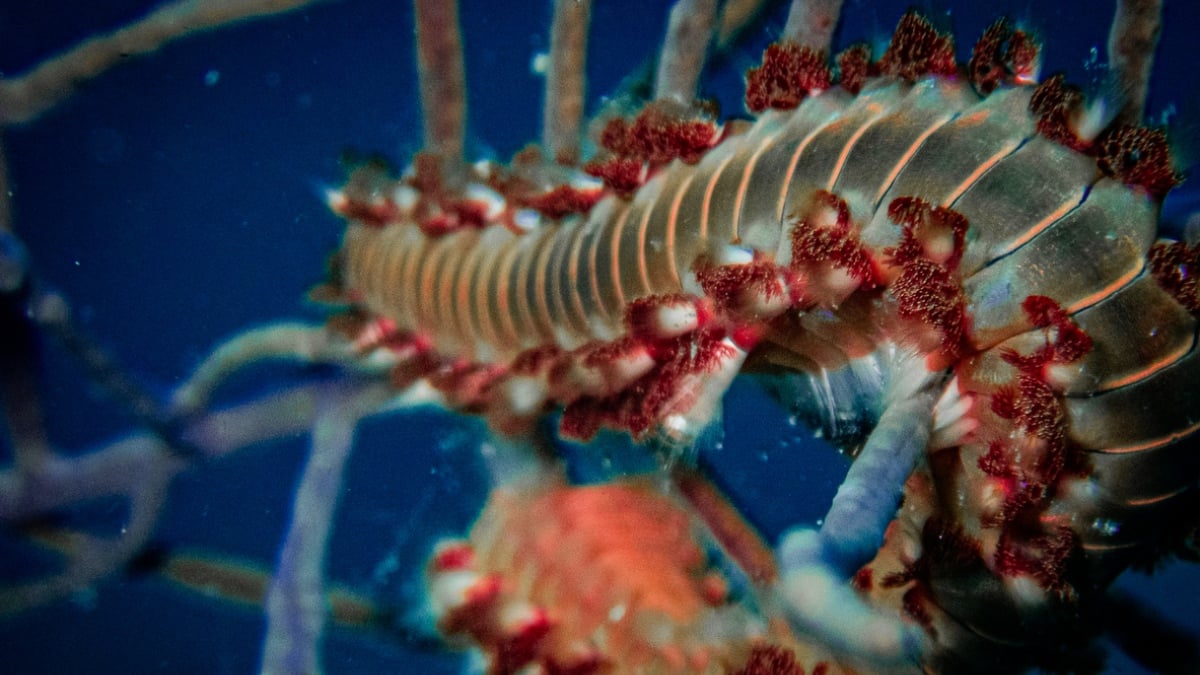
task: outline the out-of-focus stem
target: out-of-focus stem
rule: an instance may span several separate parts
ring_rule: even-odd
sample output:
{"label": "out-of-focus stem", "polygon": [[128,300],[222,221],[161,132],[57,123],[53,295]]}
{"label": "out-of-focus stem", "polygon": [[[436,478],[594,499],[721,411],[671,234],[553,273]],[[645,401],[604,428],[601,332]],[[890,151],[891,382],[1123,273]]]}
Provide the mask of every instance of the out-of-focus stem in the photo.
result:
{"label": "out-of-focus stem", "polygon": [[580,159],[580,125],[583,114],[586,83],[586,62],[587,42],[590,19],[590,0],[555,0],[543,113],[542,144],[549,158],[561,164],[574,165]]}
{"label": "out-of-focus stem", "polygon": [[107,34],[95,36],[56,56],[46,60],[24,75],[0,81],[0,126],[31,121],[73,93],[80,85],[131,56],[148,54],[179,37],[244,19],[282,13],[310,5],[317,0],[178,0],[156,9],[141,19]]}
{"label": "out-of-focus stem", "polygon": [[1118,124],[1139,125],[1143,119],[1154,55],[1162,28],[1162,0],[1118,0],[1116,12],[1108,40],[1108,54],[1114,94],[1117,98],[1117,115],[1115,120]]}
{"label": "out-of-focus stem", "polygon": [[320,670],[319,645],[325,621],[324,569],[328,543],[345,465],[350,453],[355,428],[359,418],[369,410],[354,394],[332,384],[321,393],[312,434],[310,454],[294,498],[292,517],[266,601],[268,629],[264,643],[261,673],[266,674],[314,673]]}
{"label": "out-of-focus stem", "polygon": [[784,38],[789,39],[820,52],[828,53],[831,47],[833,34],[837,25],[843,0],[793,0],[784,31]]}
{"label": "out-of-focus stem", "polygon": [[452,175],[462,160],[464,141],[466,106],[465,79],[457,0],[414,0],[418,70],[423,117],[425,126],[425,148],[440,157],[448,175]]}
{"label": "out-of-focus stem", "polygon": [[177,414],[189,415],[205,407],[219,384],[244,367],[269,359],[294,360],[305,363],[349,363],[354,355],[352,345],[321,326],[290,322],[263,326],[240,333],[217,347],[196,369],[184,384],[177,389],[172,403]]}
{"label": "out-of-focus stem", "polygon": [[721,16],[715,38],[717,48],[723,50],[735,40],[745,28],[751,24],[767,3],[766,0],[726,0],[723,5]]}
{"label": "out-of-focus stem", "polygon": [[668,29],[659,60],[655,86],[655,99],[671,98],[686,104],[692,104],[704,64],[709,43],[712,39],[716,17],[716,0],[679,0],[671,10]]}

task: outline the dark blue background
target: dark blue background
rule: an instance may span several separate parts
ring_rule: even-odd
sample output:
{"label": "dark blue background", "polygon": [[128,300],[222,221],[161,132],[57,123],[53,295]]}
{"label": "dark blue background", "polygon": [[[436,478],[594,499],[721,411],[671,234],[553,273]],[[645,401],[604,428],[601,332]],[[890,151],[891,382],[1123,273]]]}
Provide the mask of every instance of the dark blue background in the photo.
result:
{"label": "dark blue background", "polygon": [[[379,151],[402,164],[421,144],[410,10],[405,2],[344,0],[283,17],[206,33],[110,71],[38,123],[6,133],[18,230],[31,248],[39,274],[71,297],[82,322],[158,393],[167,393],[216,342],[248,326],[274,319],[321,316],[301,300],[339,238],[341,226],[322,206],[319,190],[342,179],[337,157],[345,150]],[[485,493],[473,450],[477,435],[469,423],[440,413],[413,413],[367,423],[350,465],[330,557],[331,577],[356,588],[377,588],[400,607],[415,606],[421,562],[433,538],[466,530]],[[178,593],[154,582],[111,582],[70,602],[0,623],[0,672],[243,673],[256,668],[263,624],[257,613]],[[813,443],[751,385],[739,384],[728,398],[724,441],[708,451],[724,482],[768,534],[820,517],[844,469],[843,460]],[[161,530],[161,540],[270,562],[278,549],[305,446],[302,438],[272,443],[187,475],[177,482]],[[538,135],[541,79],[530,71],[532,56],[548,46],[548,0],[528,2],[465,2],[462,11],[470,95],[469,154],[506,158]],[[1093,48],[1102,56],[1112,11],[1106,2],[934,2],[951,10],[961,57],[992,18],[1005,12],[1037,31],[1045,40],[1047,71],[1066,70],[1077,84],[1094,83],[1098,71],[1085,65]],[[96,31],[110,29],[148,10],[147,0],[41,1],[0,3],[0,72],[10,75]],[[665,3],[596,0],[588,65],[592,106],[652,54],[664,31]],[[1195,161],[1200,114],[1194,33],[1200,11],[1191,0],[1168,1],[1168,22],[1153,81],[1152,115],[1173,110],[1174,136],[1186,161]],[[50,350],[47,399],[54,441],[72,452],[111,439],[132,423],[91,388],[61,354]],[[358,636],[334,630],[326,640],[324,661],[329,672],[458,672],[458,655],[425,651],[382,635]],[[839,43],[865,38],[883,44],[908,1],[846,1]],[[705,89],[730,114],[740,114],[740,75],[783,24],[780,17],[730,58]],[[1124,580],[1155,604],[1181,612],[1192,609],[1198,594],[1196,570],[1179,566],[1151,579]],[[1167,205],[1172,220],[1200,208],[1196,188],[1188,184]],[[400,570],[378,583],[377,567],[391,554]],[[1114,659],[1112,672],[1132,672]]]}

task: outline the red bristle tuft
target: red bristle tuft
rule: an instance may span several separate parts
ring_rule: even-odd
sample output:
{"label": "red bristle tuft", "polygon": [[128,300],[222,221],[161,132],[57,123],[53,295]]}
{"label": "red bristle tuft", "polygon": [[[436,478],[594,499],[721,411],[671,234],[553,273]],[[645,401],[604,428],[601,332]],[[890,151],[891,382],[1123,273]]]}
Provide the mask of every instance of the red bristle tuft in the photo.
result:
{"label": "red bristle tuft", "polygon": [[1069,527],[1062,526],[1049,532],[1021,538],[1013,529],[1005,529],[998,542],[995,560],[997,571],[1006,576],[1028,575],[1037,580],[1042,587],[1053,591],[1068,592],[1063,579],[1067,560],[1076,546],[1076,537]]}
{"label": "red bristle tuft", "polygon": [[934,207],[920,197],[900,197],[889,203],[888,217],[903,228],[901,243],[890,252],[893,263],[901,265],[919,258],[923,258],[939,264],[948,270],[956,269],[965,248],[965,236],[969,224],[962,214],[942,206]]}
{"label": "red bristle tuft", "polygon": [[1010,350],[1001,355],[1004,360],[1026,373],[1043,378],[1042,368],[1046,365],[1054,363],[1069,363],[1081,358],[1092,349],[1092,338],[1074,323],[1067,312],[1054,300],[1046,296],[1034,295],[1026,298],[1022,305],[1023,309],[1033,325],[1038,328],[1048,329],[1046,344],[1031,355],[1023,355]]}
{"label": "red bristle tuft", "polygon": [[535,609],[531,616],[523,620],[520,625],[514,628],[513,634],[499,641],[495,648],[494,660],[490,667],[493,673],[517,673],[525,666],[533,662],[538,656],[545,639],[553,627],[553,624],[544,610]]}
{"label": "red bristle tuft", "polygon": [[[798,222],[791,230],[791,270],[800,271],[807,265],[824,263],[843,271],[859,282],[858,288],[862,290],[872,290],[880,284],[879,270],[871,253],[861,242],[857,233],[852,229],[848,207],[844,200],[827,191],[819,191],[814,197],[810,211],[800,216]],[[822,209],[831,208],[836,214],[836,221],[832,225],[822,222]]]}
{"label": "red bristle tuft", "polygon": [[794,109],[810,92],[827,90],[832,84],[832,77],[826,62],[825,54],[791,41],[783,41],[770,44],[764,52],[761,65],[751,69],[746,73],[747,86],[745,100],[748,110],[757,113],[769,108],[780,109]]}
{"label": "red bristle tuft", "polygon": [[873,570],[869,567],[863,567],[858,570],[851,581],[852,585],[857,591],[864,592],[870,591],[873,587]]}
{"label": "red bristle tuft", "polygon": [[644,182],[646,175],[645,165],[642,161],[613,156],[607,158],[594,160],[584,166],[585,172],[603,180],[606,185],[617,193],[625,195],[631,194]]}
{"label": "red bristle tuft", "polygon": [[921,258],[905,264],[901,273],[888,288],[898,302],[898,314],[903,318],[915,320],[937,330],[941,334],[943,355],[951,360],[962,354],[967,348],[967,325],[966,300],[961,284],[942,266]]}
{"label": "red bristle tuft", "polygon": [[1120,180],[1129,186],[1140,188],[1155,199],[1160,199],[1180,182],[1180,176],[1175,172],[1166,135],[1162,130],[1130,126],[1120,126],[1104,134],[1096,146],[1098,165],[1103,172]]}
{"label": "red bristle tuft", "polygon": [[840,85],[851,94],[858,94],[868,78],[878,75],[878,68],[871,60],[871,47],[863,42],[851,46],[839,53],[836,58]]}
{"label": "red bristle tuft", "polygon": [[953,76],[957,74],[957,68],[952,37],[939,31],[924,17],[914,11],[909,11],[900,20],[889,47],[878,63],[881,73],[910,81],[914,81],[927,75]]}
{"label": "red bristle tuft", "polygon": [[582,190],[566,185],[560,185],[550,190],[536,195],[524,197],[521,201],[523,205],[536,210],[549,218],[557,220],[574,213],[587,213],[602,197],[604,193],[600,190]]}
{"label": "red bristle tuft", "polygon": [[1001,18],[993,23],[974,46],[967,70],[972,82],[980,93],[986,94],[995,90],[999,85],[1030,82],[1034,76],[1037,69],[1040,47],[1034,39],[1023,31],[1012,29],[1007,19]]}
{"label": "red bristle tuft", "polygon": [[1072,127],[1072,119],[1079,113],[1084,101],[1082,92],[1076,87],[1066,84],[1062,74],[1055,74],[1038,85],[1034,91],[1030,101],[1030,109],[1037,118],[1036,127],[1042,135],[1067,147],[1080,151],[1087,151],[1092,145],[1091,141],[1079,138]]}
{"label": "red bristle tuft", "polygon": [[1184,242],[1171,242],[1154,244],[1147,256],[1151,273],[1161,288],[1171,295],[1193,315],[1200,316],[1200,245],[1190,247]]}
{"label": "red bristle tuft", "polygon": [[509,366],[509,372],[518,375],[535,375],[552,368],[557,361],[563,357],[564,351],[556,345],[548,345],[524,350],[515,356]]}
{"label": "red bristle tuft", "polygon": [[744,666],[735,672],[735,675],[804,675],[804,670],[798,662],[792,651],[780,646],[768,644],[758,644],[753,647],[749,658]]}

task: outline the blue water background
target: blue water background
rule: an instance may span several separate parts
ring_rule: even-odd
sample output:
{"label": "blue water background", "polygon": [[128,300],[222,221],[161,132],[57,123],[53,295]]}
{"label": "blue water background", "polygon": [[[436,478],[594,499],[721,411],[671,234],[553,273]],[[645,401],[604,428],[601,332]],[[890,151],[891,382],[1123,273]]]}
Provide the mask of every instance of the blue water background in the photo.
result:
{"label": "blue water background", "polygon": [[[202,34],[111,70],[37,123],[6,133],[18,229],[32,251],[38,274],[69,296],[83,325],[162,396],[220,339],[271,319],[321,317],[302,298],[338,241],[341,225],[321,204],[321,188],[339,183],[342,151],[379,152],[402,164],[421,144],[410,10],[406,2],[345,0],[290,15]],[[470,423],[439,412],[416,412],[368,422],[349,466],[329,562],[330,578],[354,588],[375,591],[400,610],[417,605],[420,564],[434,538],[465,531],[483,500],[485,478],[472,452],[479,433]],[[185,594],[151,580],[111,580],[90,593],[0,624],[0,673],[245,673],[256,668],[264,622],[256,612]],[[753,386],[742,383],[727,397],[725,438],[707,451],[727,487],[770,538],[791,524],[819,519],[845,469],[844,460],[816,444]],[[306,444],[299,438],[271,443],[188,473],[176,483],[158,537],[165,544],[225,552],[270,564],[281,541]],[[506,158],[538,135],[541,79],[531,71],[532,56],[548,47],[548,1],[465,4],[462,9],[470,99],[469,155]],[[982,29],[999,13],[1024,21],[1045,39],[1047,72],[1065,70],[1077,84],[1097,81],[1091,50],[1102,52],[1112,11],[1108,3],[1072,0],[1065,2],[934,3],[941,12],[950,6],[962,59]],[[114,28],[153,5],[143,0],[0,2],[0,71],[11,75],[97,31]],[[664,3],[596,1],[588,66],[591,109],[650,57],[666,27]],[[1171,116],[1185,158],[1195,162],[1200,113],[1194,26],[1200,25],[1198,3],[1168,0],[1168,22],[1155,71],[1150,111]],[[132,427],[132,421],[84,380],[69,359],[52,347],[47,354],[47,406],[54,442],[69,453],[94,447]],[[323,658],[329,672],[461,672],[460,654],[422,648],[391,635],[330,631]],[[1153,604],[1186,617],[1200,595],[1197,570],[1178,565],[1152,579],[1131,576],[1122,581]],[[909,1],[846,1],[839,44],[865,38],[883,44]],[[719,99],[728,114],[740,114],[740,74],[782,26],[777,18],[748,47],[732,54],[702,93]],[[270,390],[262,381],[286,381],[288,369],[267,369],[256,380],[235,382],[224,401]],[[1175,222],[1200,206],[1196,186],[1187,184],[1167,206]],[[119,521],[115,504],[90,504],[101,520]],[[18,565],[12,546],[4,545],[0,569]],[[1110,672],[1139,672],[1114,658]],[[396,571],[381,574],[381,562],[391,559]]]}

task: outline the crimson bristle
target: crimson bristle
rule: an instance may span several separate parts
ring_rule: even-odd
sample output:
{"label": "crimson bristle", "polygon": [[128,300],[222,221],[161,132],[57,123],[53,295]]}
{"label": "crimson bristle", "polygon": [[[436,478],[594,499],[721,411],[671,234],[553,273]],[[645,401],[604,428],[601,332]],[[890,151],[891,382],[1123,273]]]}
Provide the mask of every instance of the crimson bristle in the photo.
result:
{"label": "crimson bristle", "polygon": [[857,571],[851,581],[853,587],[860,592],[866,592],[871,590],[874,582],[873,571],[870,567],[864,566]]}
{"label": "crimson bristle", "polygon": [[517,673],[525,666],[533,662],[539,655],[543,642],[554,626],[543,610],[536,610],[535,616],[523,623],[512,636],[500,641],[496,646],[491,666],[492,672],[503,673]]}
{"label": "crimson bristle", "polygon": [[666,295],[651,296],[635,299],[627,305],[625,313],[625,324],[629,335],[635,338],[641,338],[654,339],[659,337],[659,329],[657,325],[657,315],[659,310],[665,306],[672,305],[690,305],[694,303],[690,297],[683,294],[670,294]]}
{"label": "crimson bristle", "polygon": [[784,291],[779,282],[782,273],[787,272],[768,260],[755,260],[749,263],[733,265],[712,265],[702,256],[693,264],[693,272],[706,297],[712,300],[718,309],[728,312],[737,313],[743,305],[743,299],[748,295],[758,295],[767,299],[778,298]]}
{"label": "crimson bristle", "polygon": [[947,33],[941,33],[925,17],[914,11],[909,11],[901,19],[887,50],[878,63],[881,73],[910,81],[914,81],[927,75],[955,76],[958,72],[952,37]]}
{"label": "crimson bristle", "polygon": [[858,94],[868,78],[878,74],[878,70],[871,60],[872,55],[870,46],[865,43],[858,43],[847,48],[838,54],[835,60],[837,64],[839,83],[845,90],[852,94]]}
{"label": "crimson bristle", "polygon": [[1200,244],[1190,247],[1184,242],[1163,242],[1153,246],[1147,256],[1151,273],[1161,288],[1171,295],[1194,316],[1200,316]]}
{"label": "crimson bristle", "polygon": [[1064,440],[1066,432],[1064,415],[1061,405],[1052,389],[1043,381],[1036,376],[1021,374],[1017,389],[1007,396],[1008,400],[1001,401],[997,396],[993,398],[992,410],[1001,417],[1012,420],[1025,432],[1052,443],[1060,443]]}
{"label": "crimson bristle", "polygon": [[826,54],[787,40],[770,44],[764,52],[761,65],[750,69],[746,75],[747,83],[745,101],[748,110],[757,113],[769,109],[792,109],[798,106],[810,92],[828,89],[832,83],[832,76],[826,62]]}
{"label": "crimson bristle", "polygon": [[516,355],[508,367],[510,372],[517,375],[536,375],[552,368],[557,361],[563,357],[564,351],[556,345],[552,344],[525,350]]}
{"label": "crimson bristle", "polygon": [[618,117],[610,120],[601,133],[600,142],[602,147],[621,157],[657,164],[664,164],[676,159],[689,163],[696,163],[715,142],[717,127],[709,117],[698,109],[675,104],[670,101],[655,101],[646,105],[631,122]]}
{"label": "crimson bristle", "polygon": [[888,211],[889,219],[903,227],[902,240],[890,254],[894,264],[903,264],[919,258],[930,258],[926,251],[926,243],[933,238],[949,236],[951,240],[951,250],[947,256],[936,261],[948,270],[956,270],[965,248],[965,236],[969,224],[964,215],[943,206],[934,207],[920,197],[898,197],[889,204]]}
{"label": "crimson bristle", "polygon": [[1060,592],[1069,592],[1063,579],[1068,559],[1076,545],[1076,536],[1068,527],[1062,526],[1051,531],[1028,536],[1023,535],[1015,527],[1006,529],[1001,535],[995,556],[995,564],[998,572],[1007,576],[1027,575],[1033,577],[1045,589]]}
{"label": "crimson bristle", "polygon": [[464,542],[457,542],[437,549],[429,564],[433,571],[439,572],[463,570],[472,568],[474,564],[474,552],[472,547]]}
{"label": "crimson bristle", "polygon": [[1169,146],[1165,132],[1160,129],[1122,125],[1105,133],[1096,146],[1098,165],[1103,172],[1120,180],[1127,185],[1141,189],[1154,198],[1160,199],[1180,182],[1181,178],[1174,170]]}
{"label": "crimson bristle", "polygon": [[965,295],[960,282],[944,267],[923,258],[905,264],[900,274],[889,287],[898,304],[899,317],[918,321],[939,331],[942,337],[942,349],[945,357],[952,360],[967,350],[967,328],[968,324]]}
{"label": "crimson bristle", "polygon": [[354,221],[373,227],[381,227],[396,220],[398,216],[398,210],[393,202],[389,199],[381,199],[374,201],[357,201],[348,197],[344,204],[336,209],[337,214],[349,220]]}
{"label": "crimson bristle", "polygon": [[[813,198],[812,211],[799,216],[798,222],[791,230],[791,269],[799,271],[806,265],[824,263],[844,271],[860,283],[859,289],[866,291],[876,288],[880,282],[880,276],[875,261],[870,252],[862,243],[857,233],[853,230],[848,206],[845,201],[827,191],[819,191]],[[814,212],[823,208],[832,208],[838,213],[834,227],[819,227],[813,222]]]}
{"label": "crimson bristle", "polygon": [[1024,372],[1042,377],[1042,368],[1049,364],[1058,364],[1074,362],[1091,351],[1093,345],[1091,337],[1072,321],[1068,312],[1050,297],[1038,295],[1030,295],[1023,301],[1022,308],[1035,328],[1047,329],[1046,343],[1033,354],[1024,355],[1011,350],[1004,351],[1001,356],[1007,362]]}
{"label": "crimson bristle", "polygon": [[904,592],[902,599],[902,607],[904,614],[928,631],[932,637],[936,637],[932,624],[932,617],[928,609],[928,605],[931,601],[928,597],[928,592],[923,585],[915,585]]}
{"label": "crimson bristle", "polygon": [[619,194],[627,195],[632,193],[642,184],[645,174],[645,168],[641,161],[609,155],[605,158],[594,160],[585,165],[584,172],[603,180],[606,186]]}
{"label": "crimson bristle", "polygon": [[1078,87],[1066,84],[1063,74],[1056,74],[1045,80],[1035,88],[1030,101],[1030,109],[1037,118],[1036,125],[1037,131],[1047,138],[1067,147],[1083,152],[1088,150],[1092,145],[1091,141],[1079,138],[1072,127],[1072,119],[1079,114],[1084,102],[1083,94]]}
{"label": "crimson bristle", "polygon": [[[722,362],[734,355],[733,348],[724,341],[724,331],[716,328],[703,328],[676,338],[645,343],[656,361],[654,368],[621,391],[605,397],[583,397],[567,405],[560,421],[560,433],[573,439],[588,440],[602,427],[627,431],[638,440],[671,411],[687,409],[693,402],[694,393],[684,388],[683,381],[688,376],[714,371]],[[595,348],[585,357],[585,365],[602,366],[606,359],[644,343],[634,338],[624,338]]]}
{"label": "crimson bristle", "polygon": [[766,644],[759,644],[754,646],[748,659],[741,669],[735,671],[735,675],[804,675],[804,669],[797,661],[795,655],[791,650],[778,645]]}
{"label": "crimson bristle", "polygon": [[990,93],[1002,84],[1012,84],[1030,79],[1036,69],[1041,45],[1024,31],[1013,29],[1006,18],[1000,18],[987,29],[974,46],[967,68],[969,77],[978,91],[983,94]]}
{"label": "crimson bristle", "polygon": [[574,213],[586,213],[599,201],[603,194],[601,190],[580,190],[567,185],[560,185],[548,191],[521,199],[523,205],[536,210],[549,218],[557,220]]}

